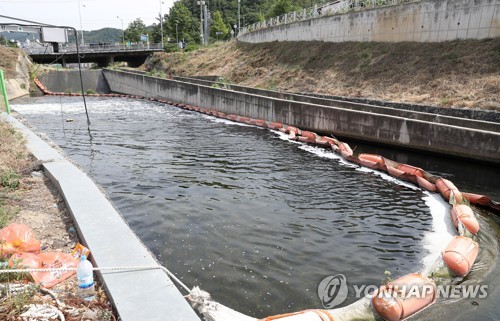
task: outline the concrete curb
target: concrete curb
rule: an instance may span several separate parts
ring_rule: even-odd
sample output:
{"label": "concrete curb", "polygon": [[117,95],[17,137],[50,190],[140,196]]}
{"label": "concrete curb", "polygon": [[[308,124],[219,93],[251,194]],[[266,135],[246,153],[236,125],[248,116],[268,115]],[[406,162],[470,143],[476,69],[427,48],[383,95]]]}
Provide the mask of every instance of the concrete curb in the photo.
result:
{"label": "concrete curb", "polygon": [[[28,149],[43,163],[44,171],[58,189],[65,201],[67,207],[73,218],[82,242],[92,250],[91,260],[96,267],[115,267],[158,266],[157,261],[137,237],[106,197],[89,177],[29,129],[12,116],[2,113],[1,118],[8,122],[25,135]],[[149,271],[111,272],[102,272],[98,273],[106,288],[108,296],[114,305],[122,321],[152,320],[171,320],[188,321],[200,319],[186,301],[167,275],[162,270],[147,270]]]}

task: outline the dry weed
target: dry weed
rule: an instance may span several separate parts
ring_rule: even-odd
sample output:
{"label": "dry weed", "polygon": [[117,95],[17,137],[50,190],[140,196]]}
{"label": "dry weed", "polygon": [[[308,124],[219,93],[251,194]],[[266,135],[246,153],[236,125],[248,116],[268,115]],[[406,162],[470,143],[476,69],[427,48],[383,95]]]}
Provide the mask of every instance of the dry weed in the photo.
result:
{"label": "dry weed", "polygon": [[500,110],[500,39],[473,40],[438,43],[332,43],[310,42],[250,44],[231,42],[215,48],[207,48],[197,52],[165,54],[154,54],[162,63],[146,64],[146,69],[162,68],[167,74],[185,76],[218,75],[234,83],[267,89],[271,84],[278,90],[285,90],[295,92],[311,92],[343,96],[364,97],[383,100],[400,101],[433,105]]}

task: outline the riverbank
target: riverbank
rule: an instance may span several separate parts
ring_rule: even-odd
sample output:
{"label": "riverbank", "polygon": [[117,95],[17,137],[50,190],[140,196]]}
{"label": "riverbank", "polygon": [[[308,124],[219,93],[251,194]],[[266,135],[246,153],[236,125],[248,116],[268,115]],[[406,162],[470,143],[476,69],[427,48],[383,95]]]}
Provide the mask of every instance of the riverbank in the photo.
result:
{"label": "riverbank", "polygon": [[[25,145],[25,140],[21,133],[3,120],[0,120],[0,229],[11,223],[26,224],[42,245],[42,251],[60,252],[69,254],[79,240],[77,236],[75,226],[69,214],[62,198],[55,187],[42,171],[41,164],[27,149]],[[58,307],[67,320],[115,320],[110,303],[101,288],[97,291],[96,300],[89,302],[79,299],[76,294],[77,285],[76,275],[52,288],[57,298],[63,304],[58,304],[52,295],[40,291],[33,282],[30,275],[4,274],[1,279],[0,286],[13,283],[27,285],[22,291],[7,296],[3,295],[0,299],[0,320],[18,320],[20,315],[25,312],[30,304],[45,304]],[[7,258],[2,258],[0,262],[6,262]]]}
{"label": "riverbank", "polygon": [[155,53],[143,66],[144,70],[154,73],[162,72],[168,75],[185,76],[201,76],[214,75],[223,77],[226,82],[265,89],[295,92],[308,92],[328,95],[343,96],[448,107],[474,108],[500,111],[500,39],[443,42],[439,43],[353,43],[293,42],[277,42],[261,44],[251,44],[234,42],[222,43],[212,47],[185,53]]}

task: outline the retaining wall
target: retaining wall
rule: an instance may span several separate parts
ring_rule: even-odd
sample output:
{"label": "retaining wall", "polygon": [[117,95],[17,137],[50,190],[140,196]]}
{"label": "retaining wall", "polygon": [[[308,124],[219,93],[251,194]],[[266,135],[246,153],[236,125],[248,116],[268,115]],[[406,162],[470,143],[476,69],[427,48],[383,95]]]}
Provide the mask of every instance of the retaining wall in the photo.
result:
{"label": "retaining wall", "polygon": [[364,42],[374,41],[381,42],[401,42],[405,41],[420,42],[439,42],[460,39],[480,39],[500,37],[500,0],[466,0],[462,1],[450,0],[434,0],[370,9],[314,18],[297,22],[270,27],[244,33],[237,38],[241,41],[254,43],[278,41],[314,41],[337,42],[355,41]]}
{"label": "retaining wall", "polygon": [[441,123],[456,126],[500,132],[500,113],[490,111],[444,108],[395,103],[391,106],[379,105],[370,103],[361,99],[353,99],[353,101],[346,98],[342,99],[322,95],[300,94],[288,93],[230,84],[226,84],[200,79],[175,76],[175,80],[208,86],[219,86],[217,87],[258,95],[288,100],[304,102],[327,106],[339,107],[376,113],[403,117]]}
{"label": "retaining wall", "polygon": [[233,114],[283,123],[318,132],[329,133],[349,138],[453,156],[498,164],[500,163],[500,133],[476,129],[467,128],[390,115],[385,115],[333,106],[323,106],[314,104],[267,97],[167,79],[156,78],[123,71],[104,70],[104,74],[113,92],[142,96],[158,99],[165,99],[175,102],[216,109],[227,114]]}
{"label": "retaining wall", "polygon": [[[78,70],[60,70],[58,71],[50,71],[41,75],[38,77],[46,87],[49,90],[55,92],[81,92],[81,86],[79,72]],[[84,91],[91,90],[98,93],[109,93],[110,90],[107,82],[103,75],[101,70],[82,70],[82,75]]]}

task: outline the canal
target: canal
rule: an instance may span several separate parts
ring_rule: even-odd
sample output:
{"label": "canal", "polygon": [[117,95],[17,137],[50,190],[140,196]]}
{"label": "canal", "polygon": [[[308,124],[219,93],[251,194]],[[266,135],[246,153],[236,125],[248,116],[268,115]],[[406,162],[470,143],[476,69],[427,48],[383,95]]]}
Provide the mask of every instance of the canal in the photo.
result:
{"label": "canal", "polygon": [[[211,293],[216,301],[248,315],[258,317],[322,306],[317,294],[318,283],[329,275],[344,274],[350,284],[380,284],[387,270],[395,277],[422,270],[430,265],[453,234],[446,204],[436,194],[432,195],[410,185],[345,162],[331,151],[289,141],[278,132],[235,123],[157,103],[127,99],[89,98],[88,102],[91,124],[88,132],[81,99],[70,97],[41,97],[17,99],[11,106],[29,121],[39,132],[43,132],[102,187],[133,230],[162,263],[177,274],[188,286],[197,285]],[[498,282],[495,278],[500,272],[497,260],[500,235],[498,216],[482,211],[478,218],[481,224],[480,256],[471,274],[462,281],[489,284],[489,296],[484,299],[447,300],[426,310],[413,319],[419,320],[468,320],[472,319],[494,320],[500,312]],[[500,174],[498,168],[354,143],[358,152],[378,152],[384,156],[418,166],[450,179],[462,190],[486,194],[498,200],[500,196]],[[350,294],[345,304],[355,302],[354,296]]]}

